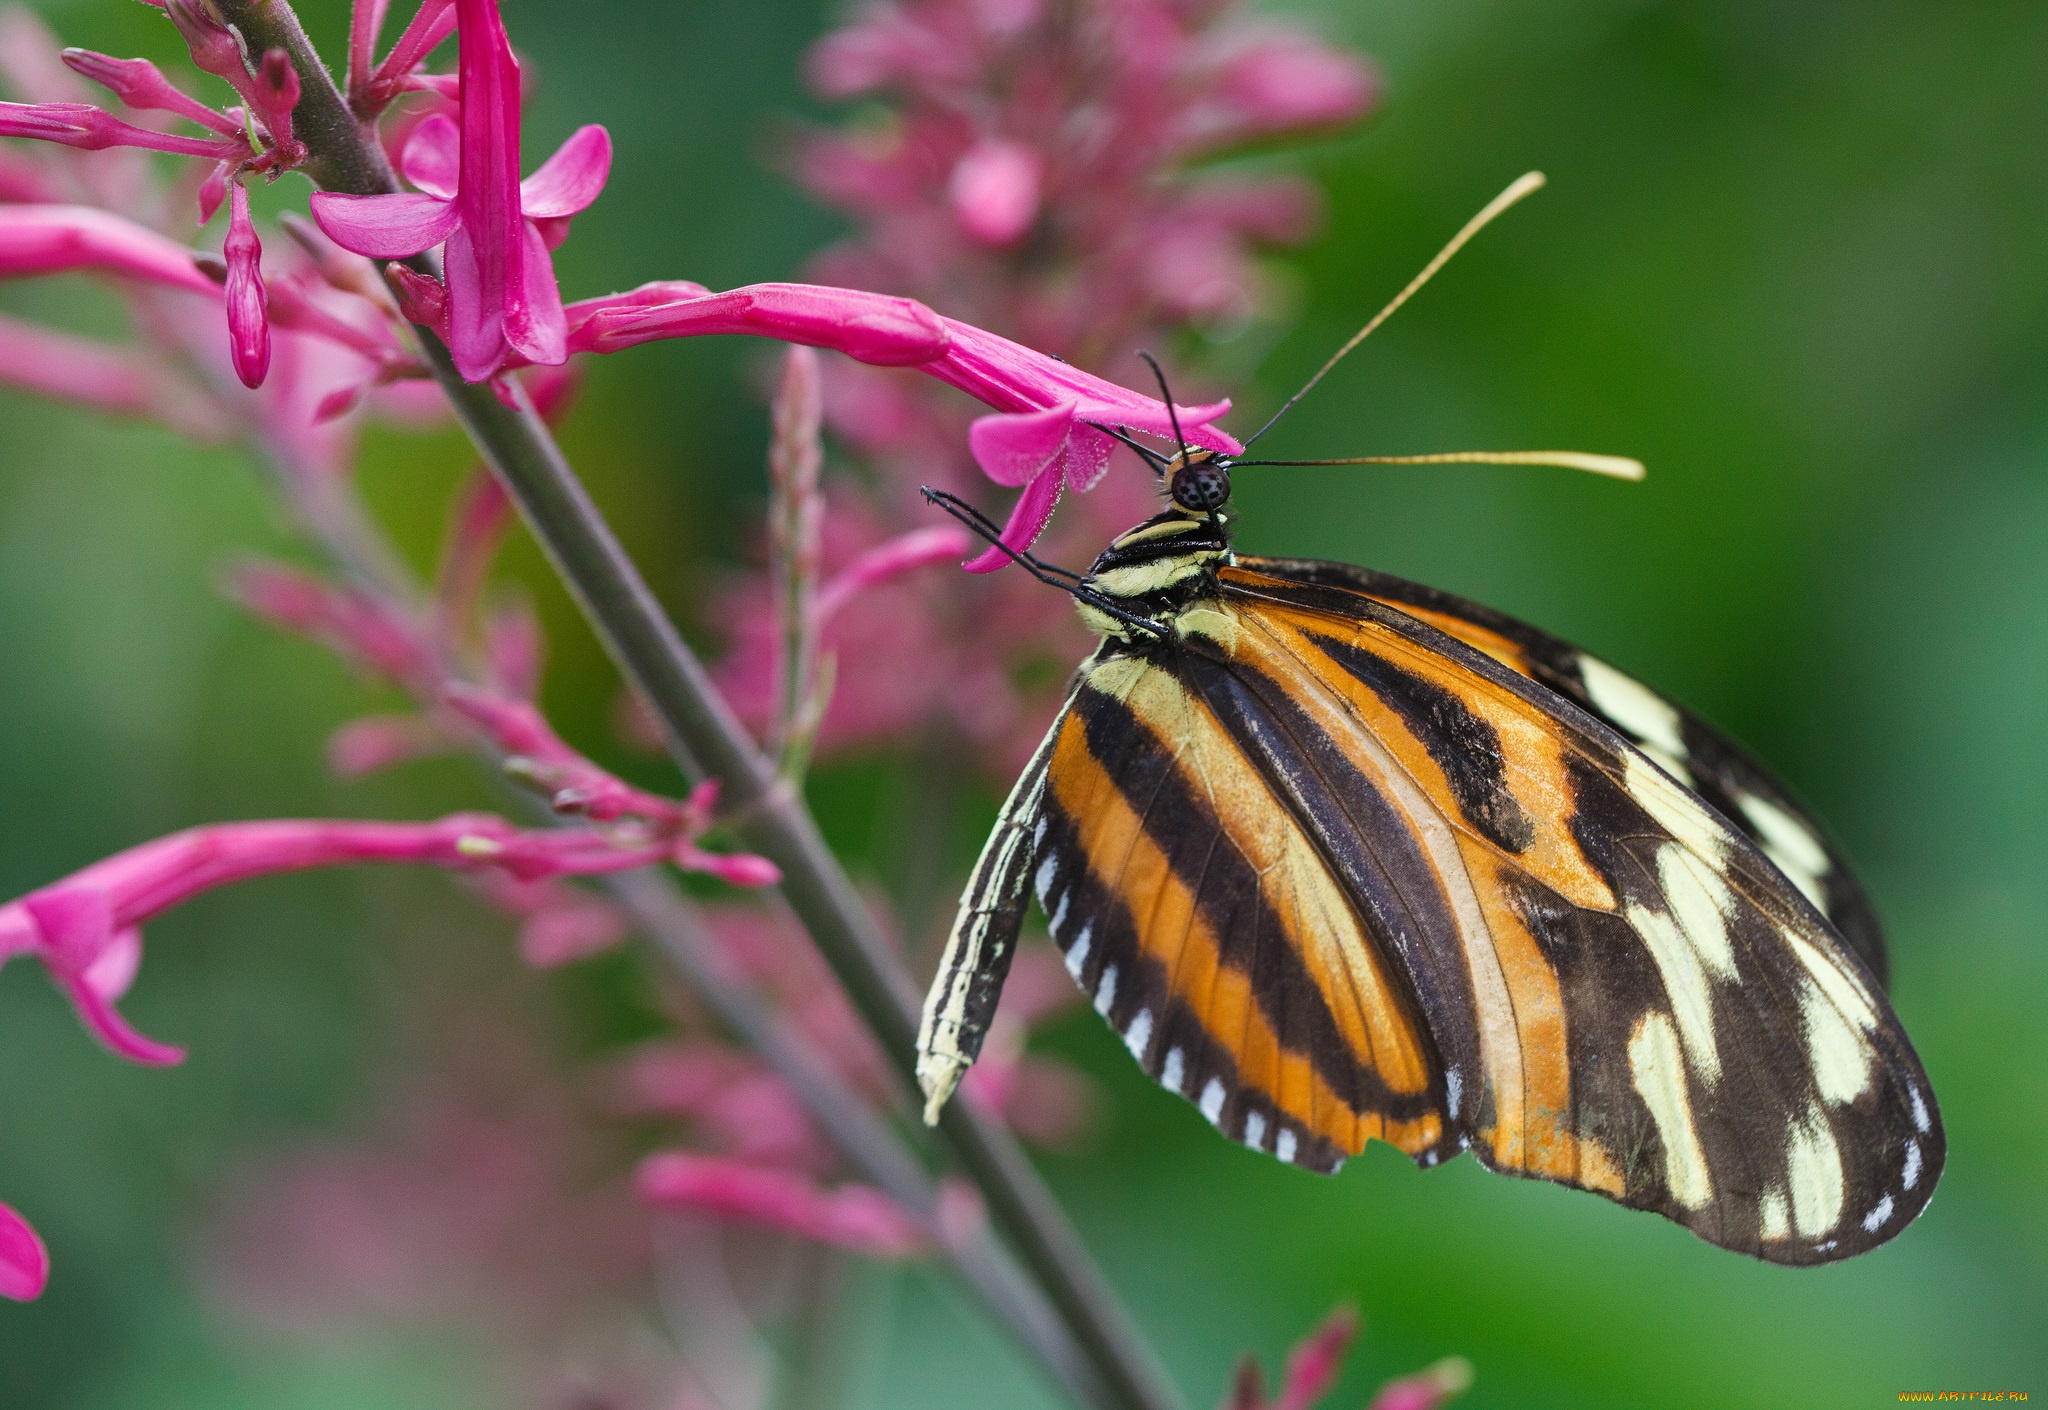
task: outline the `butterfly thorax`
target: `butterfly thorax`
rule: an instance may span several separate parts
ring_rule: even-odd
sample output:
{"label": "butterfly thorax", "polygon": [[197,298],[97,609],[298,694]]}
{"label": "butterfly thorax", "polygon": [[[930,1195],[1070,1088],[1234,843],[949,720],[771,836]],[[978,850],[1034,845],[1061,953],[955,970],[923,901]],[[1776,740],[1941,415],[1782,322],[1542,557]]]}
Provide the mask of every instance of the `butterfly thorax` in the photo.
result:
{"label": "butterfly thorax", "polygon": [[[1219,511],[1195,514],[1175,505],[1120,535],[1096,560],[1080,586],[1099,596],[1112,599],[1136,615],[1164,624],[1197,600],[1215,593],[1214,569],[1232,561],[1227,516]],[[1079,612],[1090,627],[1107,636],[1129,638],[1131,628],[1081,599]]]}

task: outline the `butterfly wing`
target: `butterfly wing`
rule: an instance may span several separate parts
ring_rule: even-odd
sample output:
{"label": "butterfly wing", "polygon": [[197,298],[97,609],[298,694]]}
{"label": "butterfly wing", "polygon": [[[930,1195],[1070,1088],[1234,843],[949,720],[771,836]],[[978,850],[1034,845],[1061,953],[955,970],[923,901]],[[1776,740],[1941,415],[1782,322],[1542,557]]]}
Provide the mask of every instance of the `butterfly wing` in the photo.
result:
{"label": "butterfly wing", "polygon": [[[1351,590],[1239,569],[1223,569],[1219,608],[1183,615],[1184,646],[1170,656],[1173,680],[1284,802],[1346,890],[1374,948],[1409,982],[1436,1053],[1448,1123],[1490,1168],[1582,1187],[1674,1219],[1713,1243],[1782,1263],[1828,1262],[1886,1241],[1925,1206],[1945,1151],[1932,1093],[1906,1038],[1862,962],[1757,844],[1676,782],[1610,726],[1523,674],[1414,617]],[[1419,851],[1426,866],[1395,875],[1385,856]]]}
{"label": "butterfly wing", "polygon": [[1876,914],[1831,835],[1780,781],[1743,749],[1702,719],[1571,644],[1507,615],[1439,590],[1369,569],[1329,562],[1243,556],[1237,561],[1248,570],[1300,583],[1349,589],[1402,609],[1552,690],[1623,734],[1641,753],[1735,824],[1812,901],[1883,986],[1888,979],[1887,958]]}

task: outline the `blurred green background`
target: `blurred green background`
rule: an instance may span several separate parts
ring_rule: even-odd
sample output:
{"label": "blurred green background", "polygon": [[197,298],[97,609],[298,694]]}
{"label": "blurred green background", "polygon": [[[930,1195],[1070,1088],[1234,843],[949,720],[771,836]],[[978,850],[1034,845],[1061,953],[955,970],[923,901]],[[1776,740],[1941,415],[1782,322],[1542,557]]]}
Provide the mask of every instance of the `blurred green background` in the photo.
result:
{"label": "blurred green background", "polygon": [[[1360,1405],[1380,1379],[1454,1352],[1476,1364],[1472,1407],[1878,1406],[1905,1390],[2048,1390],[2048,346],[2048,9],[2035,1],[1362,0],[1300,9],[1384,67],[1389,101],[1369,127],[1301,156],[1329,194],[1324,233],[1293,260],[1300,316],[1239,400],[1270,406],[1510,177],[1540,166],[1553,187],[1490,233],[1324,385],[1269,444],[1282,455],[1554,444],[1641,455],[1652,477],[1633,488],[1549,471],[1248,471],[1239,484],[1246,548],[1359,561],[1456,590],[1570,636],[1702,711],[1773,762],[1840,832],[1892,929],[1896,1002],[1941,1097],[1951,1149],[1940,1197],[1897,1243],[1844,1265],[1806,1272],[1755,1265],[1604,1202],[1455,1165],[1424,1174],[1381,1146],[1324,1182],[1229,1146],[1145,1081],[1085,1011],[1048,1036],[1099,1076],[1109,1100],[1094,1141],[1047,1169],[1192,1400],[1213,1404],[1241,1350],[1278,1356],[1336,1301],[1355,1301],[1368,1326],[1332,1406]],[[32,966],[0,972],[0,1194],[38,1222],[57,1264],[42,1303],[0,1307],[0,1402],[10,1407],[465,1407],[490,1403],[463,1341],[422,1330],[310,1347],[260,1337],[217,1313],[192,1273],[194,1231],[226,1175],[257,1153],[358,1124],[430,951],[479,954],[489,991],[560,1010],[571,1047],[635,1032],[628,963],[561,977],[519,973],[499,921],[430,876],[347,874],[262,883],[210,898],[158,924],[129,1010],[145,1030],[194,1045],[183,1069],[145,1073],[101,1055]],[[235,550],[289,542],[252,471],[234,458],[0,392],[0,895],[15,895],[108,852],[195,821],[273,814],[427,815],[487,797],[464,767],[423,764],[359,785],[328,779],[319,752],[329,729],[381,701],[318,651],[245,622],[212,586]],[[620,149],[611,185],[559,258],[572,297],[668,276],[724,285],[789,276],[837,227],[768,168],[777,124],[808,111],[794,67],[833,12],[813,5],[510,0],[509,22],[542,77],[528,149],[602,120]],[[600,363],[564,439],[664,593],[683,605],[738,548],[761,494],[760,347],[654,347]],[[864,1405],[1044,1406],[1042,1385],[945,1285],[896,1274],[855,1379]],[[380,436],[367,479],[408,545],[426,553],[465,455],[456,438]],[[615,688],[595,648],[521,549],[553,637],[548,701],[572,739],[599,746]],[[827,824],[858,870],[887,875],[894,773],[868,765],[822,778]],[[122,0],[51,0],[38,6],[71,44],[166,56],[161,19]],[[89,292],[57,284],[0,288],[0,308],[97,317]],[[317,38],[338,50],[339,4],[302,6]]]}

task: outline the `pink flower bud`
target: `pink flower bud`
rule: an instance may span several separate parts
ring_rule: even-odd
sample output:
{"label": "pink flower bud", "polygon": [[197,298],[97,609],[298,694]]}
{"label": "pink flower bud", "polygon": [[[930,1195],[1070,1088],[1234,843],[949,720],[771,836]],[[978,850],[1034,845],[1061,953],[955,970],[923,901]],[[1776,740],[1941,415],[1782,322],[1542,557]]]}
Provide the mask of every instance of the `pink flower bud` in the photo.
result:
{"label": "pink flower bud", "polygon": [[153,62],[141,58],[121,59],[79,48],[65,48],[61,58],[70,69],[110,90],[132,109],[170,111],[238,141],[244,138],[243,130],[228,116],[208,107],[176,87]]}
{"label": "pink flower bud", "polygon": [[292,115],[301,97],[301,80],[284,49],[273,48],[264,53],[249,91],[251,104],[274,144],[279,166],[294,166],[304,159],[305,147],[292,136]]}
{"label": "pink flower bud", "polygon": [[47,1251],[41,1239],[25,1219],[5,1203],[0,1203],[0,1296],[14,1301],[29,1301],[39,1297],[47,1283],[49,1264]]}
{"label": "pink flower bud", "polygon": [[742,888],[762,888],[779,884],[782,878],[779,868],[768,859],[745,853],[708,853],[686,844],[677,849],[675,860],[679,867],[716,877],[730,885]]}
{"label": "pink flower bud", "polygon": [[222,249],[227,266],[225,290],[231,356],[235,372],[246,387],[260,388],[269,370],[270,348],[266,290],[260,267],[262,249],[251,218],[246,188],[237,180],[230,188],[230,226]]}
{"label": "pink flower bud", "polygon": [[1020,142],[987,139],[969,150],[955,165],[948,186],[953,211],[961,227],[973,238],[993,246],[1007,246],[1025,235],[1038,215],[1042,174],[1039,155]]}
{"label": "pink flower bud", "polygon": [[1359,1316],[1351,1308],[1339,1308],[1328,1317],[1321,1326],[1295,1346],[1290,1353],[1280,1389],[1273,1403],[1273,1410],[1310,1410],[1336,1382],[1344,1360],[1359,1330]]}
{"label": "pink flower bud", "polygon": [[85,104],[32,104],[0,103],[0,136],[31,138],[87,150],[101,150],[112,147],[136,147],[181,155],[218,158],[247,154],[246,142],[221,138],[198,138],[155,132],[122,122],[100,108]]}
{"label": "pink flower bud", "polygon": [[330,736],[326,751],[329,768],[341,778],[358,778],[406,761],[446,751],[449,741],[425,719],[417,715],[389,714],[370,716],[343,724]]}
{"label": "pink flower bud", "polygon": [[53,205],[0,206],[0,278],[84,270],[128,276],[217,297],[219,288],[196,267],[191,250],[132,221],[92,207]]}
{"label": "pink flower bud", "polygon": [[166,0],[164,8],[187,45],[195,63],[201,70],[225,79],[246,97],[250,96],[250,76],[242,49],[234,34],[210,15],[199,0]]}

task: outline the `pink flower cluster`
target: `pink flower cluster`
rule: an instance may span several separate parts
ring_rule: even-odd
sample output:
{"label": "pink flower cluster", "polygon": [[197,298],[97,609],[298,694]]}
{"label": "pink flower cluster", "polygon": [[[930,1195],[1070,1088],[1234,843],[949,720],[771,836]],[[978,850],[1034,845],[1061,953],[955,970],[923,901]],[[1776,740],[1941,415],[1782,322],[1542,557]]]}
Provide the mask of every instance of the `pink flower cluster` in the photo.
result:
{"label": "pink flower cluster", "polygon": [[[1200,164],[1229,149],[1332,130],[1357,120],[1377,102],[1378,82],[1366,63],[1285,26],[1239,19],[1232,4],[1189,6],[1165,0],[1100,0],[1074,8],[1033,1],[898,0],[872,5],[812,49],[807,76],[821,97],[880,101],[890,115],[804,136],[789,155],[793,173],[817,197],[856,219],[858,232],[813,262],[824,282],[917,299],[946,310],[954,346],[935,362],[906,334],[887,358],[844,347],[866,366],[828,365],[827,425],[878,473],[870,487],[834,486],[826,553],[842,563],[932,513],[917,492],[926,483],[974,496],[965,449],[989,480],[1020,490],[1001,537],[1020,550],[1039,538],[1064,492],[1098,489],[1056,544],[1083,559],[1148,509],[1149,472],[1104,478],[1115,444],[1089,424],[1118,424],[1166,437],[1137,348],[1238,333],[1268,302],[1257,250],[1305,236],[1317,212],[1314,189],[1290,175],[1222,175]],[[934,666],[915,680],[888,670],[843,669],[821,737],[826,746],[876,745],[931,726],[968,741],[997,777],[1010,771],[1048,708],[1039,662],[1073,658],[1082,645],[1064,598],[1023,580],[999,582],[972,598],[906,590],[838,617],[825,647],[849,664],[913,656]],[[758,583],[721,598],[719,620],[734,642],[720,679],[746,716],[764,716],[772,636]],[[913,364],[1007,414],[970,421],[958,399],[921,390],[872,367]],[[1179,410],[1190,440],[1224,450],[1238,445],[1213,424],[1229,407],[1223,402]],[[1028,362],[1035,385],[1022,401],[1006,401],[983,373],[1022,377]],[[1009,561],[991,546],[969,566],[987,572]]]}

